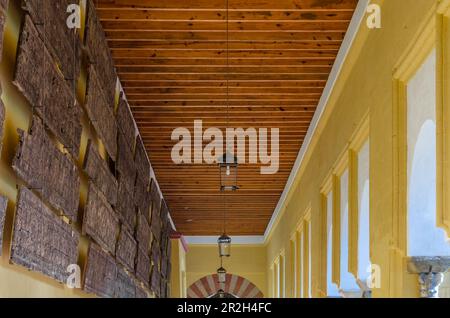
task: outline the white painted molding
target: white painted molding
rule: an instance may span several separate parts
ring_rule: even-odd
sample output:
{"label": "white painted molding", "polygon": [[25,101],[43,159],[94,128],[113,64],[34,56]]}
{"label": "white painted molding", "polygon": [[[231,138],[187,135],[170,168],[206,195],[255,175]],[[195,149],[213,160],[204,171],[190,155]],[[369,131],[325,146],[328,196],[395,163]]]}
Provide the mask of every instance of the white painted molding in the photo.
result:
{"label": "white painted molding", "polygon": [[[217,245],[217,241],[219,236],[184,236],[184,238],[189,245]],[[240,244],[246,244],[244,245],[253,244],[264,244],[264,236],[231,236],[232,243],[233,245]]]}
{"label": "white painted molding", "polygon": [[350,50],[363,21],[370,0],[360,0],[357,6],[341,46],[320,100],[304,141],[299,152],[284,189],[274,212],[264,234],[264,243],[267,240],[281,211],[298,172],[303,162],[304,157],[309,147],[314,134],[326,107]]}

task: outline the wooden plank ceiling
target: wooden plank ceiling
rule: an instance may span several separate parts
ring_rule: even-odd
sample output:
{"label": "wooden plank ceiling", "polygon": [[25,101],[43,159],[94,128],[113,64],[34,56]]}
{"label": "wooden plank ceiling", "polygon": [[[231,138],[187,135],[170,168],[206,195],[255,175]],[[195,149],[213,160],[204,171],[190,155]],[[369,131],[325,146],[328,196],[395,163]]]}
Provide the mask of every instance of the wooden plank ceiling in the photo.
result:
{"label": "wooden plank ceiling", "polygon": [[96,6],[107,36],[119,76],[148,151],[149,156],[177,229],[186,235],[217,235],[222,232],[224,201],[227,206],[227,233],[233,235],[262,235],[275,209],[304,138],[356,6],[358,0],[229,0],[229,126],[234,128],[263,127],[280,128],[280,168],[278,173],[271,175],[260,175],[260,165],[243,164],[239,166],[238,191],[223,198],[220,193],[218,168],[214,165],[175,165],[170,158],[171,150],[175,142],[171,140],[172,130],[177,127],[188,127],[192,132],[194,119],[202,119],[204,128],[212,127],[225,128],[227,124],[226,90],[227,66],[226,51],[227,45],[226,0],[96,0]]}

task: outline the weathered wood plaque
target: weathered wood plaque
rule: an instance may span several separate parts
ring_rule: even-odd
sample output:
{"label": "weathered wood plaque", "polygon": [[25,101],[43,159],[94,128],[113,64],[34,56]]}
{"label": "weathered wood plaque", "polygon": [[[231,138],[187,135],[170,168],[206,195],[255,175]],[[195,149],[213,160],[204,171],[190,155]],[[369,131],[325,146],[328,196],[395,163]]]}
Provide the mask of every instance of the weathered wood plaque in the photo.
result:
{"label": "weathered wood plaque", "polygon": [[[3,140],[4,127],[5,117],[5,108],[3,103],[0,99],[0,156],[2,152]],[[0,96],[1,94],[1,85],[0,87]],[[1,55],[1,51],[0,53]]]}
{"label": "weathered wood plaque", "polygon": [[117,77],[116,71],[114,65],[104,32],[101,24],[97,16],[94,4],[92,0],[89,0],[87,4],[87,13],[86,32],[85,43],[89,56],[89,60],[95,67],[101,81],[101,85],[104,89],[107,103],[110,107],[114,107],[115,89],[116,89]]}
{"label": "weathered wood plaque", "polygon": [[89,249],[85,272],[84,291],[95,294],[100,297],[109,298],[114,297],[116,286],[117,270],[117,266],[114,259],[107,253],[101,249],[98,245],[91,243]]}
{"label": "weathered wood plaque", "polygon": [[161,283],[161,277],[157,267],[154,267],[152,268],[151,279],[150,287],[157,297],[161,296],[160,295]]}
{"label": "weathered wood plaque", "polygon": [[134,189],[136,174],[135,162],[134,162],[132,150],[129,146],[128,142],[126,140],[124,135],[119,131],[118,140],[118,156],[116,164],[116,168],[119,173],[121,177],[121,182],[125,183],[125,185],[130,191],[134,191]]}
{"label": "weathered wood plaque", "polygon": [[115,285],[114,298],[135,298],[136,296],[136,284],[132,278],[119,266],[117,266],[117,274],[115,282],[116,283]]}
{"label": "weathered wood plaque", "polygon": [[107,151],[111,158],[115,161],[117,154],[117,127],[112,105],[110,105],[104,93],[103,87],[98,74],[92,64],[89,69],[89,77],[87,86],[86,105],[86,111],[90,120],[92,125],[103,142]]}
{"label": "weathered wood plaque", "polygon": [[150,260],[146,251],[139,247],[138,248],[137,256],[136,271],[136,276],[145,286],[149,286],[150,274],[151,267]]}
{"label": "weathered wood plaque", "polygon": [[139,208],[140,212],[144,215],[148,222],[150,222],[150,213],[151,201],[150,194],[148,190],[148,184],[145,184],[138,174],[136,178],[136,183],[134,189],[134,198],[136,206]]}
{"label": "weathered wood plaque", "polygon": [[81,53],[81,45],[77,28],[69,28],[67,22],[69,15],[67,12],[69,5],[74,4],[74,0],[22,0],[22,6],[29,14],[36,27],[40,34],[41,39],[45,42],[47,48],[51,53],[59,66],[65,78],[74,84],[80,73]]}
{"label": "weathered wood plaque", "polygon": [[123,135],[124,139],[129,145],[129,149],[134,149],[134,142],[136,138],[136,128],[134,119],[129,107],[128,103],[125,98],[123,92],[122,92],[120,97],[116,116],[119,130]]}
{"label": "weathered wood plaque", "polygon": [[82,228],[83,234],[87,234],[93,238],[98,244],[108,251],[113,254],[115,253],[116,242],[119,234],[120,226],[118,217],[107,201],[103,194],[97,189],[93,183],[89,183],[89,191],[84,215]]}
{"label": "weathered wood plaque", "polygon": [[153,242],[151,249],[151,257],[153,264],[154,267],[155,265],[158,269],[160,266],[161,260],[161,256],[160,247],[158,243],[157,242]]}
{"label": "weathered wood plaque", "polygon": [[151,232],[150,227],[145,217],[140,213],[138,215],[137,229],[136,232],[136,238],[139,244],[139,248],[143,249],[148,254],[150,253],[151,243]]}
{"label": "weathered wood plaque", "polygon": [[44,123],[75,158],[78,158],[82,128],[80,120],[81,110],[77,102],[74,94],[62,76],[59,74],[51,56],[47,50],[31,20],[27,14],[20,38],[16,67],[13,82],[16,86],[24,95],[32,106],[35,112],[43,119]]}
{"label": "weathered wood plaque", "polygon": [[90,178],[98,188],[105,196],[111,205],[116,205],[117,201],[118,191],[118,183],[114,176],[111,172],[106,161],[102,159],[98,151],[93,143],[89,139],[84,165],[84,169]]}
{"label": "weathered wood plaque", "polygon": [[3,45],[4,29],[5,24],[6,20],[6,16],[8,4],[8,0],[0,0],[0,61],[1,61],[3,49]]}
{"label": "weathered wood plaque", "polygon": [[134,273],[135,267],[135,262],[137,250],[137,242],[129,231],[123,226],[122,226],[117,245],[116,254],[116,259],[126,267],[128,271]]}
{"label": "weathered wood plaque", "polygon": [[133,193],[127,188],[126,184],[121,181],[121,177],[119,177],[119,186],[118,199],[116,209],[123,224],[132,232],[134,232],[136,224],[136,208],[134,202]]}
{"label": "weathered wood plaque", "polygon": [[28,133],[19,130],[20,142],[12,166],[17,175],[27,183],[30,187],[38,192],[54,207],[63,211],[65,215],[76,222],[79,199],[80,177],[76,166],[69,158],[57,149],[45,131],[44,127],[39,118],[33,117],[32,125]]}
{"label": "weathered wood plaque", "polygon": [[8,201],[6,197],[0,196],[0,257],[2,253],[2,244],[4,225],[5,217],[7,206]]}
{"label": "weathered wood plaque", "polygon": [[71,226],[60,219],[34,194],[29,189],[22,187],[19,192],[15,216],[10,259],[12,263],[23,266],[30,270],[42,273],[60,282],[66,282],[68,276],[67,267],[72,264],[77,264],[78,254],[78,250],[79,234],[73,230]]}
{"label": "weathered wood plaque", "polygon": [[139,175],[144,183],[148,185],[150,182],[150,178],[151,168],[149,160],[148,161],[146,150],[141,137],[138,135],[136,140],[135,159],[135,165]]}

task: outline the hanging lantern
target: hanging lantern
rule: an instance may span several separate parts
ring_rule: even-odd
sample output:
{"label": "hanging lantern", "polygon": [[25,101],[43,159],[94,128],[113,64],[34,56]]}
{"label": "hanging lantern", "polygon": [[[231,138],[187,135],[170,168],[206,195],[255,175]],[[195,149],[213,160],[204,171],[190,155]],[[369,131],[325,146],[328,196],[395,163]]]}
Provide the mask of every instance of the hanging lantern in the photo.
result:
{"label": "hanging lantern", "polygon": [[219,256],[222,257],[229,257],[231,254],[231,238],[224,233],[218,238]]}
{"label": "hanging lantern", "polygon": [[218,278],[218,282],[222,284],[226,282],[226,276],[227,270],[222,267],[220,267],[217,271]]}
{"label": "hanging lantern", "polygon": [[236,156],[227,151],[226,153],[219,157],[218,161],[219,165],[220,175],[220,186],[221,191],[234,191],[238,189],[237,182],[237,178],[238,160]]}
{"label": "hanging lantern", "polygon": [[219,299],[220,298],[225,298],[225,293],[223,289],[219,289],[217,293]]}

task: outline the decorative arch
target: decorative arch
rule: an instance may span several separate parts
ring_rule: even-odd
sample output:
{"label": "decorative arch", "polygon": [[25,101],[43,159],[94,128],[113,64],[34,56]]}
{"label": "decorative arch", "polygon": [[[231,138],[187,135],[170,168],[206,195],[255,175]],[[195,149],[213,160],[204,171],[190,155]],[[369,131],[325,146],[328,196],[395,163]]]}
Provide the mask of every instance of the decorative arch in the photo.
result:
{"label": "decorative arch", "polygon": [[[226,274],[226,282],[222,288],[225,292],[233,295],[238,298],[263,298],[264,296],[262,292],[252,283],[248,280],[240,276],[231,274]],[[207,298],[212,296],[216,294],[221,287],[218,282],[218,278],[217,274],[213,274],[204,277],[198,280],[190,286],[187,290],[187,298]]]}

